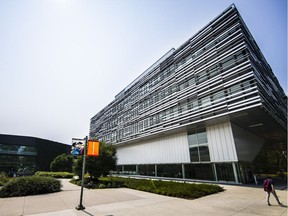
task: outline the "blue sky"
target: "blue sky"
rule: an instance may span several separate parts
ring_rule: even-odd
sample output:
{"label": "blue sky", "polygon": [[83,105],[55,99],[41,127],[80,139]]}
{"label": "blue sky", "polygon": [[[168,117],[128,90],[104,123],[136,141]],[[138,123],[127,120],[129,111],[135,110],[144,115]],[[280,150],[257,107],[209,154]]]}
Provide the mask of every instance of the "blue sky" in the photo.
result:
{"label": "blue sky", "polygon": [[287,4],[286,0],[137,0],[0,0],[0,96],[1,100],[0,113],[0,133],[33,136],[70,144],[72,137],[83,138],[89,134],[89,124],[92,117],[114,99],[115,95],[123,89],[163,55],[173,47],[177,48],[201,29],[231,4],[235,4],[287,95]]}

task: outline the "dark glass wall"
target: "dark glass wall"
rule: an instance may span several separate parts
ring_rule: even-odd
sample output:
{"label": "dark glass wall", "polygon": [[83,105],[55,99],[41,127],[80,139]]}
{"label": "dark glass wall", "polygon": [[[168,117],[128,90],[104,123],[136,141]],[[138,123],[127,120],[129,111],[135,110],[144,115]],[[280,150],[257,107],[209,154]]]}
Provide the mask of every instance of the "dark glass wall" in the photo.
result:
{"label": "dark glass wall", "polygon": [[183,178],[182,171],[182,165],[180,164],[159,164],[161,165],[157,165],[157,176],[160,177],[166,177],[179,178]]}
{"label": "dark glass wall", "polygon": [[12,175],[16,174],[19,175],[27,175],[32,174],[38,170],[45,171],[50,171],[50,164],[56,156],[64,153],[69,154],[71,146],[65,144],[43,139],[31,137],[8,135],[0,135],[0,172],[3,171]]}
{"label": "dark glass wall", "polygon": [[229,181],[234,182],[235,180],[234,172],[233,171],[233,167],[231,163],[216,163],[215,166],[216,164],[216,169],[218,181]]}
{"label": "dark glass wall", "polygon": [[138,171],[140,175],[149,176],[155,176],[155,165],[138,165]]}
{"label": "dark glass wall", "polygon": [[[190,179],[204,180],[208,180],[215,181],[215,180],[213,172],[212,164],[185,164],[185,178]],[[232,173],[233,175],[233,172]]]}

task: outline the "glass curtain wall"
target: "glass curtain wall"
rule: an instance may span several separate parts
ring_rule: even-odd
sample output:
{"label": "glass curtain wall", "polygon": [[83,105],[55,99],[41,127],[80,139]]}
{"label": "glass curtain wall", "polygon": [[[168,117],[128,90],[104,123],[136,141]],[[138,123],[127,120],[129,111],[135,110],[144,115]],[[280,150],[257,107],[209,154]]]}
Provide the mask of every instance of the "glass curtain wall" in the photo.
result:
{"label": "glass curtain wall", "polygon": [[36,164],[36,157],[30,156],[9,155],[0,155],[0,169],[4,171],[10,175],[8,176],[13,176],[14,174],[22,176],[20,175],[23,175],[30,174],[34,172]]}
{"label": "glass curtain wall", "polygon": [[190,179],[207,180],[209,180],[214,181],[215,179],[213,172],[213,169],[212,164],[208,163],[210,164],[185,164],[185,178]]}
{"label": "glass curtain wall", "polygon": [[33,146],[15,145],[0,144],[0,170],[4,171],[10,175],[8,176],[19,175],[25,175],[33,173],[35,171],[36,161],[37,151],[36,147]]}
{"label": "glass curtain wall", "polygon": [[216,168],[216,169],[218,181],[226,181],[235,182],[236,180],[234,174],[233,167],[231,163],[217,163],[215,164]]}
{"label": "glass curtain wall", "polygon": [[14,145],[8,144],[10,145],[0,144],[0,154],[5,154],[22,155],[31,155],[35,156],[37,155],[37,151],[36,147],[32,146]]}
{"label": "glass curtain wall", "polygon": [[157,176],[160,177],[166,177],[179,178],[183,178],[182,169],[182,165],[180,164],[161,164],[157,165]]}
{"label": "glass curtain wall", "polygon": [[150,165],[138,165],[138,171],[140,175],[149,176],[155,176],[155,165],[154,165],[148,164]]}

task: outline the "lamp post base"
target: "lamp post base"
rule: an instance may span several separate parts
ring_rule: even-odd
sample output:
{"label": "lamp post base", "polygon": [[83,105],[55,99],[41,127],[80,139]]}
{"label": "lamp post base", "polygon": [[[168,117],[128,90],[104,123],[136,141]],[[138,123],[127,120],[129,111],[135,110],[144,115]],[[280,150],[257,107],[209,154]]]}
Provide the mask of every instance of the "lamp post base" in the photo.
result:
{"label": "lamp post base", "polygon": [[78,210],[84,210],[86,208],[82,205],[79,205],[75,208]]}

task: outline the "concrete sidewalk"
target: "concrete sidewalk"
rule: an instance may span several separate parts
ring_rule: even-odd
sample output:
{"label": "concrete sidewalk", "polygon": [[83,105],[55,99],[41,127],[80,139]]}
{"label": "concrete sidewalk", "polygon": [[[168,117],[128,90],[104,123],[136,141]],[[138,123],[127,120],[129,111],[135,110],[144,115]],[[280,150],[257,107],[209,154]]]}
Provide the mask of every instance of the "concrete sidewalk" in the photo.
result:
{"label": "concrete sidewalk", "polygon": [[89,216],[95,215],[104,216],[173,216],[189,216],[193,215],[198,216],[224,216],[228,215],[239,216],[255,216],[259,215],[276,216],[287,216],[287,190],[277,190],[278,195],[284,206],[278,206],[275,199],[272,195],[270,196],[272,206],[267,206],[265,199],[265,194],[262,188],[238,186],[222,185],[226,190],[220,193],[193,200],[188,200],[157,195],[125,188],[92,190],[84,189],[83,204],[86,208],[84,211],[79,211],[74,208],[79,205],[80,195],[80,187],[74,185],[63,179],[63,189],[61,192],[42,195],[13,198],[0,198],[0,215],[3,216],[60,216],[74,216],[78,215]]}

